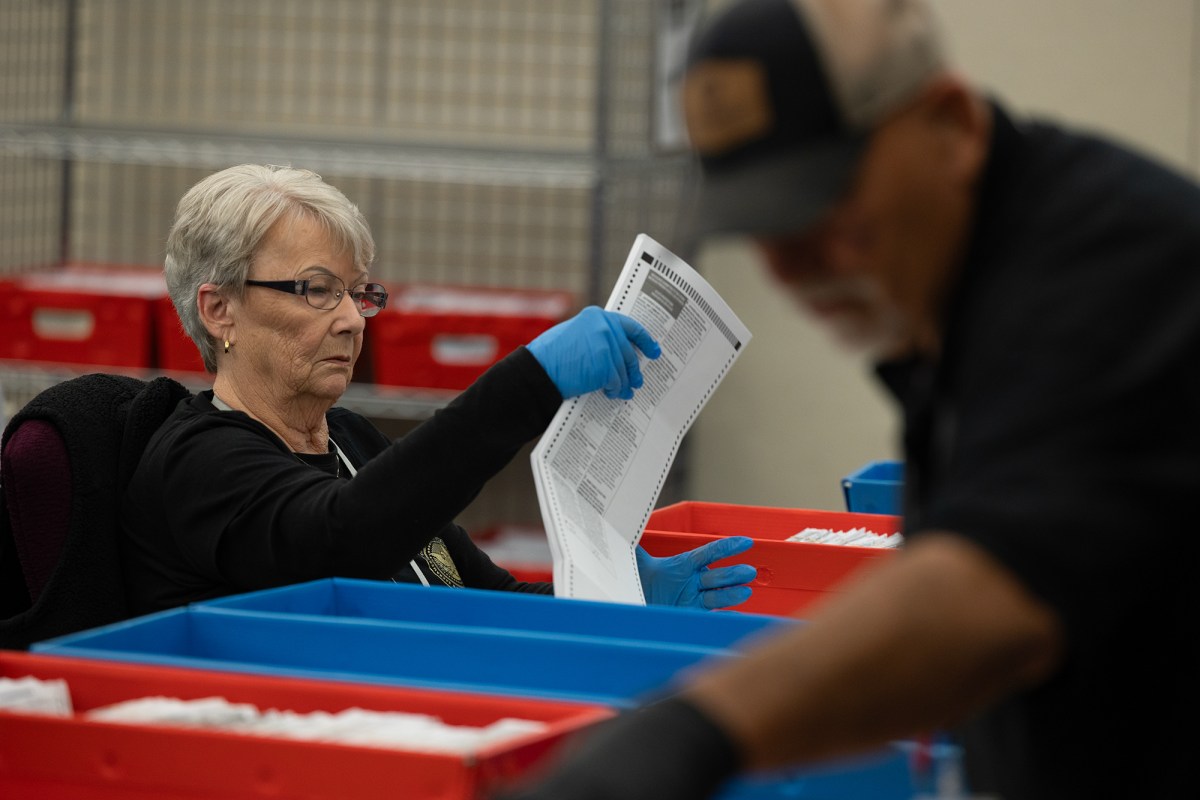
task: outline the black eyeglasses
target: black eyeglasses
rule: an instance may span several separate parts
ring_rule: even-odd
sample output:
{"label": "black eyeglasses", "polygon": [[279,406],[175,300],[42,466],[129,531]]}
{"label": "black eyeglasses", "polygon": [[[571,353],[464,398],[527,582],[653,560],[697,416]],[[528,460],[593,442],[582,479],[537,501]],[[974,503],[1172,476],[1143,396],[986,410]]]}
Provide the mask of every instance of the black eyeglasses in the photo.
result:
{"label": "black eyeglasses", "polygon": [[332,275],[319,275],[312,278],[276,281],[245,280],[245,285],[264,287],[304,297],[311,307],[321,310],[330,310],[336,307],[344,294],[349,293],[351,299],[363,317],[372,317],[386,306],[388,292],[382,284],[374,283],[364,283],[347,289],[343,281]]}

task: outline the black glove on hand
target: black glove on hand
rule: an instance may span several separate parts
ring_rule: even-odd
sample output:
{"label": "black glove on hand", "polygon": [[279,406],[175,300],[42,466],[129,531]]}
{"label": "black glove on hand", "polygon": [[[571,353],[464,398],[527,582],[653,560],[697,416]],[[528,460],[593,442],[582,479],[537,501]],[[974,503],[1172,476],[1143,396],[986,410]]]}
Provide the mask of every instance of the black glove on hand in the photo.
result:
{"label": "black glove on hand", "polygon": [[739,758],[732,741],[706,716],[685,700],[672,698],[628,712],[598,726],[580,741],[568,746],[565,756],[538,780],[503,794],[495,800],[699,800],[709,796],[739,768]]}

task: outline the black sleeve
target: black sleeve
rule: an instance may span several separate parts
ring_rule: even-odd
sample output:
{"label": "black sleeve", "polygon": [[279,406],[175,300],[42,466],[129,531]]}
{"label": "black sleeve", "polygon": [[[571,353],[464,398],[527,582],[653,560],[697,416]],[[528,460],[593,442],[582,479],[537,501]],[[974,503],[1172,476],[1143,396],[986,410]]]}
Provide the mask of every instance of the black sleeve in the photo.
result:
{"label": "black sleeve", "polygon": [[382,579],[392,574],[410,559],[478,494],[484,483],[508,462],[524,444],[541,434],[561,403],[561,396],[533,357],[521,347],[491,369],[445,408],[362,466],[353,480],[339,480],[303,463],[256,422],[243,415],[202,415],[170,436],[161,479],[166,524],[191,567],[213,581],[240,590],[315,579],[333,575]]}

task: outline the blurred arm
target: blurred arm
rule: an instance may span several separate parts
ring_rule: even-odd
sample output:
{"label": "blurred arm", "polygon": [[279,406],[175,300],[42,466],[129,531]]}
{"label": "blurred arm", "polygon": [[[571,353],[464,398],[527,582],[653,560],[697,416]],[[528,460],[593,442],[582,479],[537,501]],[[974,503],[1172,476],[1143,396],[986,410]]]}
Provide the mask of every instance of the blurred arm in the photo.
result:
{"label": "blurred arm", "polygon": [[991,700],[1045,678],[1057,663],[1063,644],[1058,618],[985,551],[956,535],[930,533],[914,539],[904,552],[830,600],[811,622],[766,642],[744,658],[732,660],[698,675],[682,693],[731,737],[749,769],[817,760],[864,749],[954,721]]}

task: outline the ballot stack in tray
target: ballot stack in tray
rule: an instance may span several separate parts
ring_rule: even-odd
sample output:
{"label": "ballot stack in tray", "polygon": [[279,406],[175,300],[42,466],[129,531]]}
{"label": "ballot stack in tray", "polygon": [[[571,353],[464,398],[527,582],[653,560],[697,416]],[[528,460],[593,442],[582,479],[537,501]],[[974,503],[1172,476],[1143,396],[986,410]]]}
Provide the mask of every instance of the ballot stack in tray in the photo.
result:
{"label": "ballot stack in tray", "polygon": [[[0,676],[22,684],[27,695],[34,680],[69,696],[69,706],[0,707],[0,797],[51,800],[87,798],[155,798],[159,800],[237,800],[241,798],[434,798],[450,800],[476,798],[552,754],[567,734],[612,715],[612,710],[597,705],[342,682],[130,663],[111,659],[72,658],[0,650]],[[333,717],[425,718],[427,729],[479,731],[470,747],[413,747],[385,741],[344,741],[253,734],[226,723],[252,708],[311,719]],[[499,725],[507,728],[507,735],[488,737]],[[163,717],[162,712],[174,708],[175,718]],[[523,720],[516,729],[504,720]],[[190,716],[179,710],[191,704]]]}
{"label": "ballot stack in tray", "polygon": [[[0,709],[0,796],[79,797],[234,797],[403,796],[407,798],[477,798],[550,758],[566,737],[669,688],[677,674],[704,661],[732,658],[757,637],[804,623],[789,616],[626,605],[478,590],[429,587],[347,579],[329,579],[212,600],[38,643],[31,654],[0,654],[0,676],[64,679],[70,687],[75,710],[60,718]],[[402,743],[383,746],[357,730],[348,742],[273,736],[270,732],[186,726],[142,716],[147,697],[156,713],[174,703],[200,703],[199,716],[234,717],[256,726],[265,716],[351,720],[349,728],[372,726],[376,713],[415,711],[447,725],[487,728],[504,719],[519,720],[516,731],[462,753],[428,752]],[[898,744],[865,757],[798,770],[734,779],[719,795],[725,800],[834,797],[910,798],[919,775],[914,773],[907,745]],[[761,569],[756,595],[777,593],[788,580],[788,557],[769,554],[774,547],[859,551],[886,559],[889,550],[760,540],[747,559]],[[647,531],[647,548],[688,547],[687,537],[726,534],[704,522],[714,510],[683,504],[687,511],[659,509],[654,525],[704,530]],[[827,519],[839,527],[864,527],[884,533],[896,520]],[[124,706],[125,719],[117,721],[90,713],[102,706]],[[752,515],[746,522],[759,536],[763,518]],[[723,506],[725,513],[744,516],[745,509]],[[748,533],[743,523],[727,533]]]}

